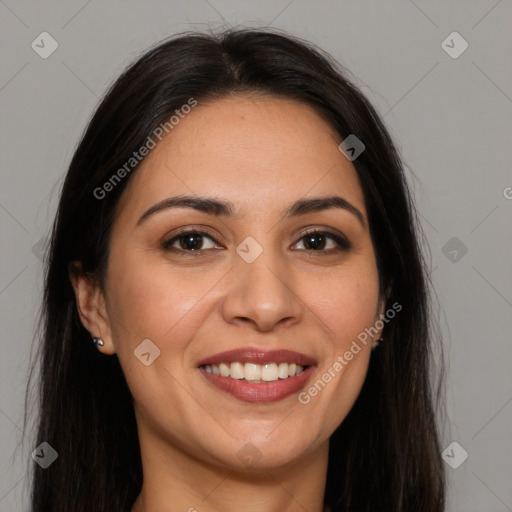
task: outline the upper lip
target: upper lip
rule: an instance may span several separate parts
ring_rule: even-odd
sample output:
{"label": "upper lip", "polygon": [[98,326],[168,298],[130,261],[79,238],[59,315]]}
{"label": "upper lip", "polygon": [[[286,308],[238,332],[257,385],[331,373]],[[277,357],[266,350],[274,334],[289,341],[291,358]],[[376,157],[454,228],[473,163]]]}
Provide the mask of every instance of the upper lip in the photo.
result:
{"label": "upper lip", "polygon": [[315,365],[316,361],[311,357],[304,354],[293,351],[283,349],[273,350],[266,350],[250,348],[236,349],[219,353],[209,356],[198,362],[198,366],[235,362],[259,364],[280,363],[294,363],[303,366]]}

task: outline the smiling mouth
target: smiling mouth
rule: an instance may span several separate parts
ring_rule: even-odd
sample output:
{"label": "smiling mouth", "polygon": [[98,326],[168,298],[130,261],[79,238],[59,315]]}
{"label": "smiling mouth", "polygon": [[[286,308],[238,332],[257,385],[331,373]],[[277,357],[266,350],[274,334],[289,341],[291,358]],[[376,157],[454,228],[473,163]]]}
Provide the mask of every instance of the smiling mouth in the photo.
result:
{"label": "smiling mouth", "polygon": [[209,364],[201,365],[200,368],[207,372],[217,376],[246,381],[252,383],[262,383],[275,382],[279,380],[285,380],[302,374],[309,366],[286,362],[278,363],[257,364],[253,363],[231,362],[232,363]]}
{"label": "smiling mouth", "polygon": [[209,383],[219,390],[229,394],[241,401],[256,403],[270,403],[284,399],[300,391],[310,379],[317,366],[317,362],[313,357],[294,351],[282,349],[268,350],[252,347],[245,347],[208,356],[197,363],[198,370]]}

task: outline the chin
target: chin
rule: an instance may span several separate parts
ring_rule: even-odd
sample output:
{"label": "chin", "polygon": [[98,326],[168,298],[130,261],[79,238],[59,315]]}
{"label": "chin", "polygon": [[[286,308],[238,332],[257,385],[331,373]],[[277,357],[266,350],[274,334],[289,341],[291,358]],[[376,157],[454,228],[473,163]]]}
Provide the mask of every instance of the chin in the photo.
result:
{"label": "chin", "polygon": [[[291,433],[284,428],[282,436],[277,436],[271,430],[269,435],[265,430],[251,433],[246,432],[244,436],[238,437],[230,443],[228,456],[230,459],[227,464],[241,470],[251,471],[284,469],[291,465],[295,465],[300,460],[308,457],[313,450],[319,447],[311,433],[298,431]],[[231,458],[235,448],[235,459]]]}

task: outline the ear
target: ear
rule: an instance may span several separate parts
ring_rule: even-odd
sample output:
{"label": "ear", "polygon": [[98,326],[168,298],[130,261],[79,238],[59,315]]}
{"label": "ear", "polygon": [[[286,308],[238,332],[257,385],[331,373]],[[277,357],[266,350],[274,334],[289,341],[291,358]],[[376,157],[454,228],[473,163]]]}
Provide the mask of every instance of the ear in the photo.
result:
{"label": "ear", "polygon": [[100,338],[104,341],[104,345],[98,348],[103,354],[114,354],[116,351],[112,339],[110,324],[105,302],[104,296],[96,279],[83,271],[81,262],[71,262],[68,266],[69,277],[74,290],[77,306],[78,313],[83,326],[88,330],[92,337],[96,337]]}
{"label": "ear", "polygon": [[384,313],[386,308],[387,303],[391,294],[392,288],[392,284],[388,284],[385,289],[384,294],[381,294],[379,298],[377,315],[376,316],[375,321],[379,320]]}
{"label": "ear", "polygon": [[[386,306],[392,291],[392,281],[386,287],[384,295],[381,295],[379,299],[379,303],[377,315],[376,314],[374,325],[380,320],[384,317],[385,309],[386,311]],[[381,336],[384,325],[379,329],[377,334],[373,338],[372,348],[376,348],[379,342],[378,340]]]}

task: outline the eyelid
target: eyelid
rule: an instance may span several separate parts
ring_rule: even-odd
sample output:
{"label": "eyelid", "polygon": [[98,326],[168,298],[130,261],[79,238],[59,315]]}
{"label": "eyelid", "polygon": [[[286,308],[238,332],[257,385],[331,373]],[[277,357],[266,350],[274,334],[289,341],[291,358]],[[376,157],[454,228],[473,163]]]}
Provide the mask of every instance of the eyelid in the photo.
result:
{"label": "eyelid", "polygon": [[[322,235],[332,239],[336,243],[337,247],[326,250],[301,250],[310,253],[315,253],[328,255],[330,254],[349,251],[353,246],[346,236],[338,232],[334,232],[329,229],[317,227],[312,227],[301,233],[293,244],[294,246],[301,241],[308,235]],[[163,241],[161,245],[163,249],[171,252],[184,253],[188,255],[197,255],[201,253],[205,253],[213,249],[203,250],[185,250],[171,247],[180,238],[189,234],[199,235],[208,238],[218,246],[217,235],[213,235],[206,231],[199,228],[189,227],[185,227],[174,233]]]}
{"label": "eyelid", "polygon": [[305,237],[309,235],[323,235],[328,237],[332,239],[336,242],[338,246],[336,249],[332,249],[324,251],[305,251],[313,253],[317,252],[320,253],[331,254],[335,252],[343,251],[347,251],[352,249],[352,244],[346,236],[341,233],[332,231],[330,229],[324,228],[314,227],[316,228],[310,228],[301,234],[300,235],[298,241],[294,243],[294,245]]}
{"label": "eyelid", "polygon": [[186,235],[191,234],[200,235],[208,238],[212,240],[215,244],[219,245],[219,241],[217,240],[217,236],[210,233],[199,228],[187,227],[179,230],[171,235],[163,241],[161,245],[163,249],[169,250],[173,250],[173,248],[176,252],[189,253],[196,253],[205,252],[204,250],[192,251],[187,251],[170,247],[180,238]]}

